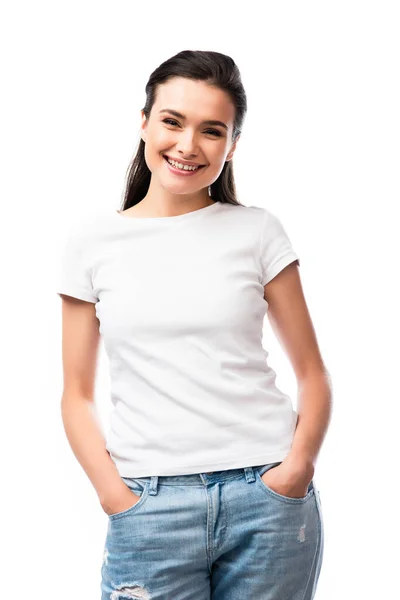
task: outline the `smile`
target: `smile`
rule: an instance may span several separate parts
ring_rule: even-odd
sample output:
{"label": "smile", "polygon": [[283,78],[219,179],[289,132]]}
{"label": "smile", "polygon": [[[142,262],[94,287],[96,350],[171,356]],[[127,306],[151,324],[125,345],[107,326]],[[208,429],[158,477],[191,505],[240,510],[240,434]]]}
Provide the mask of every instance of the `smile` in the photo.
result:
{"label": "smile", "polygon": [[171,164],[169,159],[165,156],[163,157],[166,162],[169,169],[172,173],[184,176],[190,176],[194,175],[203,168],[204,168],[205,165],[201,165],[194,169],[193,168],[188,166],[181,168],[175,165],[177,164],[174,160],[174,164]]}

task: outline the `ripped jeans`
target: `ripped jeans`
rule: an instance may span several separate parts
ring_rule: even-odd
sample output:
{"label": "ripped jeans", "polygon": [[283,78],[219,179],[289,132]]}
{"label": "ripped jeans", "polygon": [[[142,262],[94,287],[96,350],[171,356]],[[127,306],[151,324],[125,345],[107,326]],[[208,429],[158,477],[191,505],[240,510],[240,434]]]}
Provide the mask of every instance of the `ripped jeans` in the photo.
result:
{"label": "ripped jeans", "polygon": [[268,470],[281,463],[275,462],[266,465],[205,473],[174,476],[154,476],[135,478],[122,478],[131,490],[141,498],[129,509],[108,516],[106,537],[101,572],[101,600],[244,600],[310,600],[314,597],[322,563],[324,538],[320,497],[313,478],[304,497],[296,498],[281,495],[267,486],[260,477]]}

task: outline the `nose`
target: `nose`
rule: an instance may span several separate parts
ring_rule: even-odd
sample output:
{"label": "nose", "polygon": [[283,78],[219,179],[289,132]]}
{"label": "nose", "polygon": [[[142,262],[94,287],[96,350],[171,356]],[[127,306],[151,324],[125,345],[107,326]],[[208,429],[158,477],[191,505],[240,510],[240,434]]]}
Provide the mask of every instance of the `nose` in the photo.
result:
{"label": "nose", "polygon": [[197,148],[197,143],[195,134],[194,134],[189,131],[188,132],[180,134],[179,138],[179,142],[176,147],[177,147],[177,152],[182,155],[182,158],[189,160],[194,157],[198,155]]}

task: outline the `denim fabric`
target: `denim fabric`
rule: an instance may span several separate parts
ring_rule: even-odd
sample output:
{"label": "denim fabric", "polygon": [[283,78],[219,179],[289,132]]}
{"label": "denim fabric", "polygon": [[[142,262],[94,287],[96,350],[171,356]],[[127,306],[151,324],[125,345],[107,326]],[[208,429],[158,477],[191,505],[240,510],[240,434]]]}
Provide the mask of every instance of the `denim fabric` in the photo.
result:
{"label": "denim fabric", "polygon": [[129,509],[109,516],[101,573],[101,600],[149,599],[153,600],[310,600],[314,597],[322,563],[324,538],[320,498],[314,479],[309,483],[307,494],[300,498],[287,497],[275,492],[260,478],[269,469],[281,463],[276,462],[263,465],[216,472],[174,476],[156,476],[122,479],[140,499]]}

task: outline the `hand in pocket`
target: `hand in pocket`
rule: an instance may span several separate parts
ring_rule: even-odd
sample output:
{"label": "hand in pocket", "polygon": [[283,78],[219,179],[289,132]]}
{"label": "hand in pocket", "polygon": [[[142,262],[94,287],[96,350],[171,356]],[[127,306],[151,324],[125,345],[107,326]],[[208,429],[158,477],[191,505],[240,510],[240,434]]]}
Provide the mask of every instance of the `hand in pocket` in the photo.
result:
{"label": "hand in pocket", "polygon": [[133,492],[126,486],[126,490],[122,493],[119,493],[118,496],[113,498],[108,501],[102,503],[102,507],[108,516],[122,512],[127,510],[132,507],[140,500],[140,496],[139,496]]}
{"label": "hand in pocket", "polygon": [[308,487],[312,479],[309,472],[295,472],[282,462],[280,465],[271,468],[262,475],[261,478],[268,488],[283,496],[294,498],[301,498],[307,495],[308,491]]}

